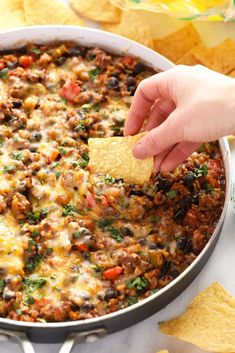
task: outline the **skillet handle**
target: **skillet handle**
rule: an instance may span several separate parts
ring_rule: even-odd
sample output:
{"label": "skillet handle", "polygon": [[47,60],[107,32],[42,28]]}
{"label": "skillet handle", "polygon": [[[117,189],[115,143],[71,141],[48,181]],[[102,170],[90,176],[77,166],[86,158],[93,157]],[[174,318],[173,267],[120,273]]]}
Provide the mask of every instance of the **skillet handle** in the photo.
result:
{"label": "skillet handle", "polygon": [[99,328],[101,329],[96,329],[87,331],[77,332],[72,332],[68,335],[59,352],[60,353],[70,353],[75,343],[84,342],[90,343],[94,342],[98,339],[103,337],[107,334],[107,330],[103,328]]}
{"label": "skillet handle", "polygon": [[34,349],[26,334],[27,333],[22,332],[6,330],[7,329],[0,329],[0,339],[4,340],[6,339],[7,341],[10,337],[14,337],[17,340],[21,347],[24,353],[35,353]]}

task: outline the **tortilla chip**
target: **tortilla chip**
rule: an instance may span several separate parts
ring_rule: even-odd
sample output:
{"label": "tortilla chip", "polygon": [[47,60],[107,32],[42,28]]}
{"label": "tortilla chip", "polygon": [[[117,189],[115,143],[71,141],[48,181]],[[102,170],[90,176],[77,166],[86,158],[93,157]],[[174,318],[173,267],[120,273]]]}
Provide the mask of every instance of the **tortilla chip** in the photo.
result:
{"label": "tortilla chip", "polygon": [[132,11],[124,11],[121,15],[120,22],[117,24],[110,24],[106,23],[102,25],[102,29],[128,38],[136,41],[140,43],[149,47],[153,48],[153,40],[150,27],[142,18],[141,15],[136,12]]}
{"label": "tortilla chip", "polygon": [[119,22],[120,18],[121,11],[116,7],[114,5],[110,4],[108,0],[99,0],[97,3],[97,0],[69,0],[70,3],[75,10],[81,15],[89,19],[100,22],[108,22],[115,23]]}
{"label": "tortilla chip", "polygon": [[224,289],[219,283],[214,283],[197,296],[196,296],[183,315],[160,325],[160,330],[161,332],[175,337],[191,343],[205,350],[213,352],[235,352],[235,301]]}
{"label": "tortilla chip", "polygon": [[235,69],[235,43],[232,39],[228,39],[224,41],[224,42],[217,46],[211,49],[212,63],[212,69],[221,73],[226,74],[230,72],[234,69]]}
{"label": "tortilla chip", "polygon": [[229,76],[233,78],[235,78],[235,70],[232,70],[231,72],[227,74]]}
{"label": "tortilla chip", "polygon": [[192,48],[196,45],[202,42],[201,41],[200,37],[194,26],[190,24],[174,32],[163,38],[154,40],[154,49],[161,54],[169,59],[173,62],[176,62]]}
{"label": "tortilla chip", "polygon": [[67,6],[62,3],[58,0],[42,0],[38,1],[32,0],[24,0],[24,5],[26,21],[27,25],[38,25],[51,24],[74,25],[83,25],[84,23],[82,19],[77,15]]}
{"label": "tortilla chip", "polygon": [[0,14],[1,12],[0,29],[3,30],[10,29],[18,27],[21,27],[26,25],[22,1],[18,0],[1,0],[0,3]]}
{"label": "tortilla chip", "polygon": [[142,184],[148,181],[151,175],[153,168],[153,158],[142,160],[134,158],[132,151],[134,145],[144,134],[139,134],[134,136],[120,137],[96,138],[90,138],[88,141],[90,159],[89,164],[90,170],[95,173],[106,173],[115,178],[123,178],[125,182],[130,183]]}
{"label": "tortilla chip", "polygon": [[161,350],[157,352],[155,353],[169,353],[168,350]]}
{"label": "tortilla chip", "polygon": [[207,54],[208,50],[203,44],[198,44],[191,49],[177,61],[177,64],[189,65],[190,66],[200,64],[204,65],[203,60],[202,58]]}

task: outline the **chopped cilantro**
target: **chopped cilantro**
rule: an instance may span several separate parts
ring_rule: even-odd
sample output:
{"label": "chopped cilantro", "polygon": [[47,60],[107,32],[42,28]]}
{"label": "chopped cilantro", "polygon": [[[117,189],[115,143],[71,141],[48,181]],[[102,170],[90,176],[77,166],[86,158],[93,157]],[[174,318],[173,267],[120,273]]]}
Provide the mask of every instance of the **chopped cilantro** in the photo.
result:
{"label": "chopped cilantro", "polygon": [[208,166],[204,164],[204,165],[199,166],[199,167],[194,169],[193,172],[194,177],[197,178],[204,176],[206,176],[208,173]]}
{"label": "chopped cilantro", "polygon": [[39,234],[39,232],[36,228],[35,231],[34,229],[31,235],[32,238],[36,238]]}
{"label": "chopped cilantro", "polygon": [[152,216],[151,218],[151,222],[154,223],[159,223],[161,219],[159,216]]}
{"label": "chopped cilantro", "polygon": [[56,279],[56,274],[53,274],[49,277],[52,279]]}
{"label": "chopped cilantro", "polygon": [[92,104],[88,103],[87,104],[83,104],[81,108],[82,109],[84,113],[88,113],[92,110],[93,106]]}
{"label": "chopped cilantro", "polygon": [[27,217],[30,224],[35,224],[39,222],[41,220],[47,217],[48,212],[47,209],[43,208],[40,210],[38,210],[30,212],[27,215]]}
{"label": "chopped cilantro", "polygon": [[110,176],[106,176],[105,178],[104,176],[104,181],[106,184],[110,184],[115,183],[115,179]]}
{"label": "chopped cilantro", "polygon": [[112,225],[114,221],[115,220],[110,219],[106,218],[108,219],[102,219],[101,222],[100,220],[98,224],[99,228],[103,229],[104,228]]}
{"label": "chopped cilantro", "polygon": [[175,198],[177,195],[177,191],[175,190],[168,190],[170,191],[166,192],[166,195],[170,198]]}
{"label": "chopped cilantro", "polygon": [[66,103],[67,103],[67,99],[66,99],[62,97],[60,98],[61,102]]}
{"label": "chopped cilantro", "polygon": [[58,149],[61,155],[62,154],[63,155],[67,153],[67,151],[64,147],[60,146],[59,148],[58,146]]}
{"label": "chopped cilantro", "polygon": [[135,296],[131,296],[133,297],[128,298],[128,305],[132,305],[138,302],[138,298]]}
{"label": "chopped cilantro", "polygon": [[53,169],[59,165],[59,161],[54,161],[56,162],[51,163],[50,168],[51,169]]}
{"label": "chopped cilantro", "polygon": [[43,277],[39,277],[35,279],[30,278],[32,277],[28,277],[24,279],[23,284],[25,290],[29,295],[29,293],[33,293],[34,291],[43,287],[47,284],[48,280],[47,279]]}
{"label": "chopped cilantro", "polygon": [[31,251],[32,251],[32,247],[36,245],[36,244],[35,240],[31,239],[29,239],[28,242],[28,250]]}
{"label": "chopped cilantro", "polygon": [[64,217],[69,215],[73,215],[73,213],[80,213],[80,212],[75,206],[68,204],[69,205],[65,205],[62,212],[62,216]]}
{"label": "chopped cilantro", "polygon": [[4,166],[3,169],[3,173],[8,173],[12,172],[16,170],[16,166],[12,165],[8,165],[10,166]]}
{"label": "chopped cilantro", "polygon": [[25,304],[28,305],[33,304],[35,300],[34,299],[31,295],[27,295],[26,299],[25,300]]}
{"label": "chopped cilantro", "polygon": [[206,183],[206,189],[209,191],[213,191],[214,190],[213,186],[209,183]]}
{"label": "chopped cilantro", "polygon": [[52,254],[53,250],[53,248],[47,248],[45,251],[45,255],[49,255]]}
{"label": "chopped cilantro", "polygon": [[148,289],[149,285],[147,280],[146,278],[142,276],[138,276],[130,280],[127,280],[126,283],[127,288],[132,289],[130,288],[134,288],[138,291],[142,291],[146,289]]}
{"label": "chopped cilantro", "polygon": [[31,258],[30,258],[28,262],[26,263],[25,268],[30,271],[32,272],[33,271],[36,269],[42,260],[42,256],[40,255],[35,255]]}
{"label": "chopped cilantro", "polygon": [[88,165],[89,161],[89,157],[88,153],[84,153],[81,160],[79,160],[73,163],[73,164],[74,167],[81,166],[79,167],[84,168]]}
{"label": "chopped cilantro", "polygon": [[121,232],[117,228],[111,227],[107,230],[110,232],[112,239],[113,237],[116,241],[121,242],[123,241],[123,237]]}
{"label": "chopped cilantro", "polygon": [[89,71],[89,75],[92,80],[95,80],[100,72],[101,71],[97,68],[95,68]]}
{"label": "chopped cilantro", "polygon": [[73,234],[73,237],[77,239],[81,237],[82,235],[83,234],[79,231],[75,231]]}
{"label": "chopped cilantro", "polygon": [[3,147],[4,141],[3,137],[0,137],[0,147]]}
{"label": "chopped cilantro", "polygon": [[1,70],[0,73],[0,78],[4,79],[8,78],[8,70],[9,69],[5,68]]}
{"label": "chopped cilantro", "polygon": [[23,156],[22,152],[18,151],[14,151],[12,154],[12,158],[15,160],[22,160]]}
{"label": "chopped cilantro", "polygon": [[3,279],[0,279],[0,293],[2,293],[4,287],[4,283]]}
{"label": "chopped cilantro", "polygon": [[61,174],[61,172],[60,171],[56,171],[55,174],[57,180],[58,180]]}
{"label": "chopped cilantro", "polygon": [[30,48],[29,51],[30,52],[34,54],[39,55],[41,54],[41,50],[39,48],[33,47],[34,48]]}

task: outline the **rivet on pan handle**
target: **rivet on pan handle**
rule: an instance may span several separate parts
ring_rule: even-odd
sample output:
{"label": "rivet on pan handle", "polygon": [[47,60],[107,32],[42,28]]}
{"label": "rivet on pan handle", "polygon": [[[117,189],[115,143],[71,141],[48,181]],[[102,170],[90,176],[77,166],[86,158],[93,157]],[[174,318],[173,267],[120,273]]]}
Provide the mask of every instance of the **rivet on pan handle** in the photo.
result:
{"label": "rivet on pan handle", "polygon": [[23,332],[12,331],[4,329],[0,329],[0,337],[4,338],[5,337],[6,339],[10,337],[14,337],[19,343],[24,353],[35,353],[34,349],[31,343],[28,339],[27,335]]}
{"label": "rivet on pan handle", "polygon": [[102,328],[98,329],[90,330],[89,331],[75,332],[70,333],[67,337],[59,352],[60,353],[70,353],[75,343],[84,342],[94,342],[99,338],[101,338],[108,334],[107,333],[106,329]]}

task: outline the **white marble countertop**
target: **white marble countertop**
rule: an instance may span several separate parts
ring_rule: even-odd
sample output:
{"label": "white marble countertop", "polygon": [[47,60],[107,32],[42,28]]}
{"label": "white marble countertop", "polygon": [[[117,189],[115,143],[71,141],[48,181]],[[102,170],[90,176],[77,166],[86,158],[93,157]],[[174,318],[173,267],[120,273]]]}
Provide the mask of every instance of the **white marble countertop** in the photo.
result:
{"label": "white marble countertop", "polygon": [[[156,314],[142,322],[129,328],[108,336],[99,340],[94,343],[84,343],[76,345],[72,352],[83,353],[91,353],[95,352],[104,353],[118,353],[122,352],[133,353],[154,353],[161,349],[168,348],[170,353],[203,353],[203,351],[191,345],[161,334],[158,330],[158,322],[167,320],[183,312],[194,296],[214,281],[220,282],[231,294],[235,296],[235,278],[234,274],[235,262],[235,213],[230,202],[227,212],[225,221],[220,238],[214,251],[208,262],[202,271],[193,282],[181,295],[165,308]],[[35,353],[58,353],[60,345],[56,344],[42,344],[34,344]],[[0,352],[17,353],[22,353],[20,348],[14,341],[0,343]],[[232,165],[235,166],[235,142],[232,143]]]}

